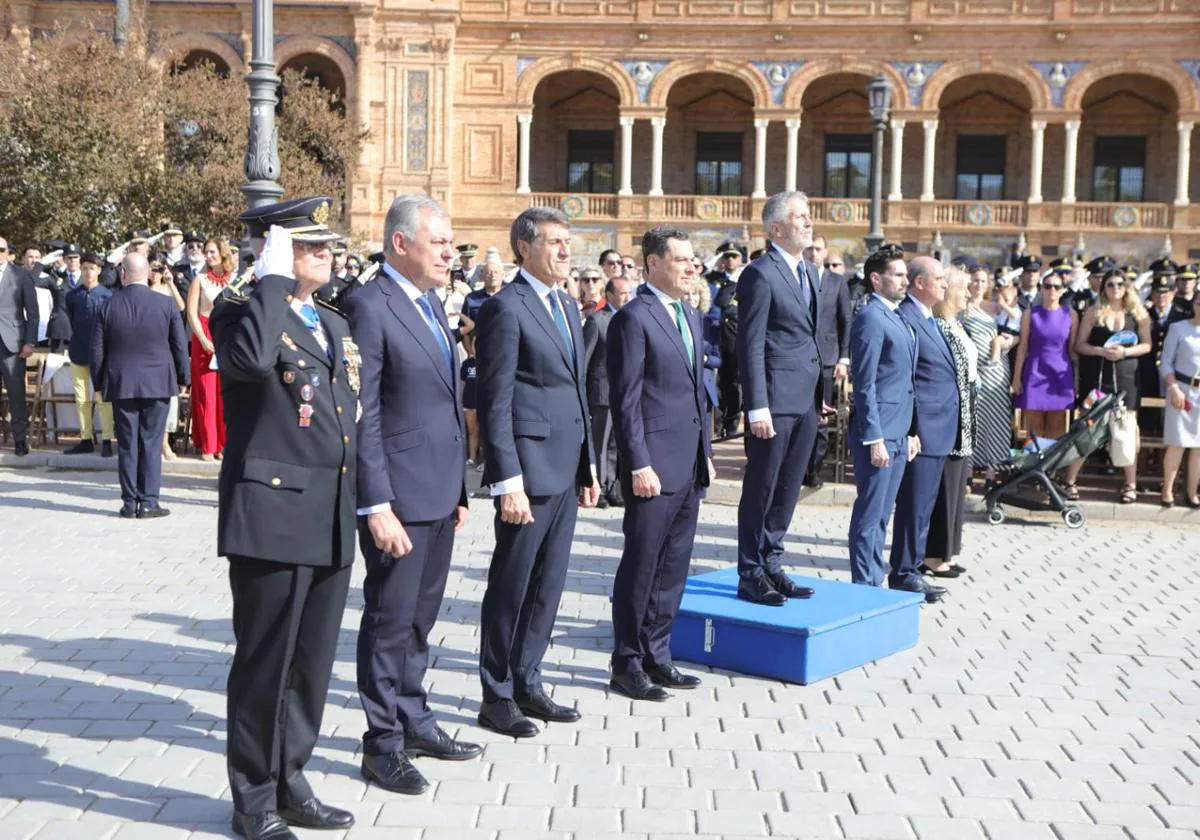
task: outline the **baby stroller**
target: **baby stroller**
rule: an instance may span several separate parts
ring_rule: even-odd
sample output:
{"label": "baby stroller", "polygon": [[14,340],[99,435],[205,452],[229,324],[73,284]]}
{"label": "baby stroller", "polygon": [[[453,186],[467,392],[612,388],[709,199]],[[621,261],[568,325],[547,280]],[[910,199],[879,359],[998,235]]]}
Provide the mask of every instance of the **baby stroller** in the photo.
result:
{"label": "baby stroller", "polygon": [[[1045,449],[1027,453],[999,465],[997,483],[984,497],[989,524],[998,525],[1007,519],[1001,501],[1018,508],[1033,511],[1048,510],[1059,512],[1068,528],[1077,529],[1084,527],[1086,518],[1082,508],[1066,499],[1061,488],[1050,476],[1058,470],[1106,446],[1110,436],[1109,422],[1118,400],[1123,400],[1123,393],[1104,396],[1078,419],[1067,433]],[[1040,488],[1050,496],[1047,502],[1035,491]]]}

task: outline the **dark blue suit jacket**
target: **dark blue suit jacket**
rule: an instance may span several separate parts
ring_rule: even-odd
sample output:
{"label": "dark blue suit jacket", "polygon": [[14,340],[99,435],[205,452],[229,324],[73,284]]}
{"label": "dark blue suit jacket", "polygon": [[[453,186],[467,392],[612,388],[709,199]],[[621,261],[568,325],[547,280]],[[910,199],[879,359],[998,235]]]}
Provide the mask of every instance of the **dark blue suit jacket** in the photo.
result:
{"label": "dark blue suit jacket", "polygon": [[90,291],[81,283],[66,293],[66,309],[71,326],[71,337],[68,350],[68,355],[71,362],[78,365],[88,365],[90,353],[94,321],[97,313],[113,295],[112,290],[98,284]]}
{"label": "dark blue suit jacket", "polygon": [[707,458],[711,456],[711,445],[707,431],[707,409],[703,381],[703,342],[700,318],[694,307],[685,307],[686,318],[693,337],[694,358],[690,363],[678,327],[648,285],[614,315],[608,331],[607,366],[622,482],[631,480],[632,471],[648,466],[654,467],[665,493],[681,490],[693,482],[708,485]]}
{"label": "dark blue suit jacket", "polygon": [[919,303],[909,295],[899,306],[898,313],[913,330],[917,338],[918,352],[915,383],[916,409],[916,431],[921,443],[921,454],[935,457],[948,455],[957,443],[959,429],[959,397],[954,360],[948,344],[936,325],[926,317]]}
{"label": "dark blue suit jacket", "polygon": [[721,345],[722,331],[719,316],[715,319],[706,314],[700,317],[703,334],[704,369],[703,373],[704,385],[710,404],[715,407],[719,405],[719,391],[717,387],[716,375],[722,364]]}
{"label": "dark blue suit jacket", "polygon": [[[831,366],[837,363],[838,358],[849,358],[849,339],[851,314],[848,286],[845,277],[825,269],[821,275],[819,295],[819,316],[817,324],[817,340],[820,350],[823,365]],[[826,394],[826,402],[832,403],[832,398]]]}
{"label": "dark blue suit jacket", "polygon": [[820,320],[820,296],[812,286],[817,302],[817,319],[803,302],[799,282],[775,247],[769,247],[766,253],[744,269],[738,280],[737,293],[739,316],[736,351],[739,376],[746,411],[767,407],[774,414],[806,414],[813,408],[817,384],[821,374],[822,360],[816,340],[816,325]]}
{"label": "dark blue suit jacket", "polygon": [[[347,318],[361,357],[359,400],[363,410],[357,426],[357,505],[359,509],[389,503],[401,522],[422,522],[447,518],[458,505],[466,506],[464,422],[457,391],[457,376],[452,376],[443,353],[416,304],[384,269],[347,300]],[[455,346],[441,305],[432,306],[449,347]]]}
{"label": "dark blue suit jacket", "polygon": [[592,484],[593,448],[585,387],[585,357],[578,304],[561,290],[554,291],[564,311],[574,348],[573,365],[554,321],[532,286],[521,275],[491,298],[479,309],[477,355],[479,362],[477,393],[481,433],[487,452],[483,482],[490,485],[522,474],[526,494],[533,496],[550,496]]}
{"label": "dark blue suit jacket", "polygon": [[873,294],[855,316],[850,329],[851,378],[854,384],[850,439],[851,446],[861,446],[867,441],[883,440],[893,445],[916,433],[915,372],[918,356],[917,344],[912,328]]}
{"label": "dark blue suit jacket", "polygon": [[131,284],[116,291],[96,316],[91,337],[90,369],[94,388],[109,402],[126,399],[167,399],[178,393],[178,387],[190,384],[190,372],[182,320],[174,299],[157,293],[144,284]]}

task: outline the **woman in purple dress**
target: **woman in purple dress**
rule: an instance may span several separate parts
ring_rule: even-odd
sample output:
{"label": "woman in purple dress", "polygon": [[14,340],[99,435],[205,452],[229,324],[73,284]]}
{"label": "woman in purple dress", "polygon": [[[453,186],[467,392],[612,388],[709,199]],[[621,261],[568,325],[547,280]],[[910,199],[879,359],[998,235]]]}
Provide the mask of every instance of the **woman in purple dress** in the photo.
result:
{"label": "woman in purple dress", "polygon": [[1069,426],[1069,412],[1075,406],[1074,373],[1072,355],[1078,323],[1074,310],[1060,305],[1063,289],[1063,278],[1051,273],[1042,282],[1041,303],[1032,307],[1022,321],[1021,332],[1012,381],[1015,407],[1022,410],[1024,427],[1032,435],[1056,439],[1066,433]]}

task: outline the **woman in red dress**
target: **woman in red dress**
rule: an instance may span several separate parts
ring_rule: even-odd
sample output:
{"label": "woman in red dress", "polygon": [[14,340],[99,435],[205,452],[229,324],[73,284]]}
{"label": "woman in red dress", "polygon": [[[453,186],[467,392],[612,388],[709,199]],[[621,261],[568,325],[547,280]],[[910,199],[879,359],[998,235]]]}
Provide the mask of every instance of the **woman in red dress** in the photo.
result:
{"label": "woman in red dress", "polygon": [[196,276],[189,289],[186,309],[187,319],[192,331],[191,356],[191,411],[193,444],[201,454],[201,460],[210,461],[221,458],[225,443],[225,427],[219,377],[215,364],[209,320],[214,301],[230,280],[236,264],[225,239],[210,238],[204,245],[206,271]]}

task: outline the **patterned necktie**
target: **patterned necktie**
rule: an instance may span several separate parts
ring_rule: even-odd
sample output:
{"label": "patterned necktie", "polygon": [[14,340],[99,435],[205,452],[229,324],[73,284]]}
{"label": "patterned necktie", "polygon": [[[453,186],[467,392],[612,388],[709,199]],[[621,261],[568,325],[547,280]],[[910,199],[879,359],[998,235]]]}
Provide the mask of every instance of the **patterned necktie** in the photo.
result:
{"label": "patterned necktie", "polygon": [[452,383],[454,380],[454,370],[451,351],[447,338],[440,326],[433,311],[431,303],[427,295],[421,295],[416,298],[416,302],[423,314],[427,325],[433,333],[436,340],[442,351]]}
{"label": "patterned necktie", "polygon": [[805,308],[812,312],[813,300],[813,295],[808,275],[806,263],[802,261],[797,264],[796,273],[800,288],[802,301]]}
{"label": "patterned necktie", "polygon": [[673,301],[669,304],[674,311],[675,321],[687,353],[688,360],[694,367],[695,359],[694,346],[690,328],[687,324],[682,303],[678,301]]}
{"label": "patterned necktie", "polygon": [[563,313],[561,302],[558,298],[557,293],[552,290],[549,294],[548,298],[552,316],[555,323],[566,346],[571,363],[574,364],[575,359],[574,346],[570,331]]}
{"label": "patterned necktie", "polygon": [[318,344],[325,353],[328,359],[332,359],[330,352],[329,341],[320,321],[317,311],[312,304],[306,303],[300,306],[300,316]]}

